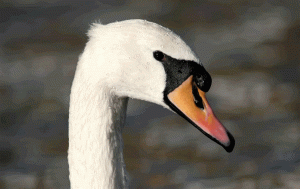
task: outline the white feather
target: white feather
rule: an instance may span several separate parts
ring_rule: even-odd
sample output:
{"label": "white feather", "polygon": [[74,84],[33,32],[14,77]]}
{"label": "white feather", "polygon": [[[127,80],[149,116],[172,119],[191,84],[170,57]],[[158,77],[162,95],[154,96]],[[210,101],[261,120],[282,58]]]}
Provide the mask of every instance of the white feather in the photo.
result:
{"label": "white feather", "polygon": [[171,31],[157,24],[143,20],[129,20],[105,25],[97,23],[93,25],[88,33],[89,39],[83,53],[79,59],[71,91],[69,126],[69,146],[68,157],[70,172],[70,181],[72,189],[120,189],[128,187],[124,166],[123,151],[122,130],[126,115],[127,102],[129,97],[150,101],[166,107],[163,101],[163,93],[166,83],[166,74],[163,67],[160,62],[154,59],[153,52],[159,50],[175,58],[198,61],[196,57],[189,47],[175,34]]}

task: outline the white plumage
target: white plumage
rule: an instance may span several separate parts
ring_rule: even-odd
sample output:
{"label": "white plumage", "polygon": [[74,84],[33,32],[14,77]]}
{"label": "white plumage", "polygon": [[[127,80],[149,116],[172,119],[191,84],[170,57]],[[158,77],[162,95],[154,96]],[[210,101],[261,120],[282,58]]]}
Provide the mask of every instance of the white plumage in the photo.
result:
{"label": "white plumage", "polygon": [[163,91],[166,85],[166,73],[161,63],[153,58],[153,52],[159,50],[175,58],[190,60],[199,62],[195,55],[187,45],[175,34],[168,29],[154,23],[142,20],[129,20],[105,25],[95,23],[88,32],[89,40],[83,52],[79,59],[71,91],[69,126],[69,153],[68,157],[70,172],[70,181],[72,189],[107,189],[114,188],[118,189],[127,188],[127,183],[124,165],[122,133],[121,133],[126,115],[126,110],[128,97],[140,99],[156,103],[165,107],[169,108],[163,101]]}

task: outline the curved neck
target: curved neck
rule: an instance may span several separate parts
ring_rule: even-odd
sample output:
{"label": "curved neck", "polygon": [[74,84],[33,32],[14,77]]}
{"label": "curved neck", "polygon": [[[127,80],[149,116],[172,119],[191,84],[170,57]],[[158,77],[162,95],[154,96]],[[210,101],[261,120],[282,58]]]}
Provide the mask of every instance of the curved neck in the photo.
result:
{"label": "curved neck", "polygon": [[80,73],[76,73],[71,91],[69,122],[69,148],[68,155],[71,189],[82,189],[86,188],[91,189],[105,188],[109,189],[118,188],[127,188],[123,154],[123,149],[122,130],[126,114],[128,98],[119,98],[112,95],[106,87],[84,82],[84,78],[79,77]]}

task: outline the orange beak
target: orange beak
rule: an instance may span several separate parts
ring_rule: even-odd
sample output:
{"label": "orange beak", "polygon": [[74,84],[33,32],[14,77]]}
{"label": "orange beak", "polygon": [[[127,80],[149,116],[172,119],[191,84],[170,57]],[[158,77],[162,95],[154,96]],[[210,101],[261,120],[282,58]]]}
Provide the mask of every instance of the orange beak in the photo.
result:
{"label": "orange beak", "polygon": [[224,147],[227,152],[231,152],[233,150],[235,142],[232,136],[220,122],[214,114],[205,97],[205,93],[197,87],[193,80],[193,76],[188,77],[181,85],[167,95],[168,100],[171,102],[170,107],[179,114],[185,118],[198,129],[210,138]]}

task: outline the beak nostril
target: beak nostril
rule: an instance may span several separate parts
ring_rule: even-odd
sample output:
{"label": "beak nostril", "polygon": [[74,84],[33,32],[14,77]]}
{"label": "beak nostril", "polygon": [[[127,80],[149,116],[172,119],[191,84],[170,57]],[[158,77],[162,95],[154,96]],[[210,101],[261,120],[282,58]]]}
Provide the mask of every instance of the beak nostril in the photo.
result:
{"label": "beak nostril", "polygon": [[198,92],[197,86],[193,83],[192,90],[193,95],[194,97],[194,101],[197,107],[198,107],[203,110],[204,110],[204,107],[202,99]]}

